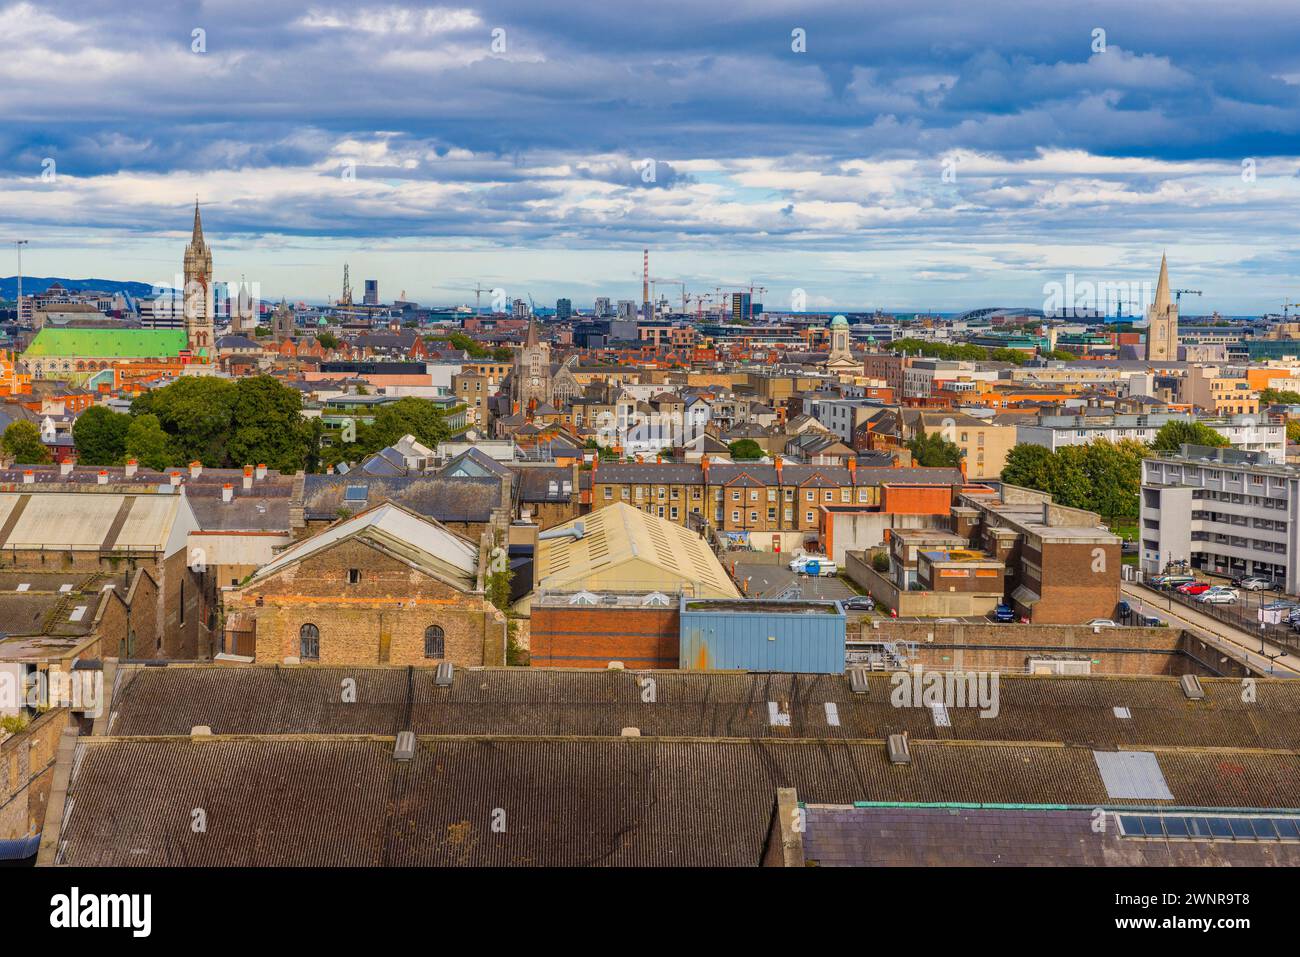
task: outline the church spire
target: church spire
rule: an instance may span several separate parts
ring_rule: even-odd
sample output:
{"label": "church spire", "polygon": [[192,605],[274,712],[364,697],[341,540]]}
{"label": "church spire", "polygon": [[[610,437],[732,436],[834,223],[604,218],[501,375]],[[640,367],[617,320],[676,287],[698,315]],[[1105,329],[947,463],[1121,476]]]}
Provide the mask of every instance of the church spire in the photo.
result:
{"label": "church spire", "polygon": [[1158,314],[1162,313],[1167,310],[1170,304],[1170,291],[1167,270],[1167,256],[1163,253],[1154,302],[1154,306]]}
{"label": "church spire", "polygon": [[526,348],[536,347],[539,343],[536,327],[535,318],[530,316],[525,345]]}
{"label": "church spire", "polygon": [[192,244],[197,248],[201,247],[204,243],[198,199],[196,196],[194,216],[194,222],[192,236]]}

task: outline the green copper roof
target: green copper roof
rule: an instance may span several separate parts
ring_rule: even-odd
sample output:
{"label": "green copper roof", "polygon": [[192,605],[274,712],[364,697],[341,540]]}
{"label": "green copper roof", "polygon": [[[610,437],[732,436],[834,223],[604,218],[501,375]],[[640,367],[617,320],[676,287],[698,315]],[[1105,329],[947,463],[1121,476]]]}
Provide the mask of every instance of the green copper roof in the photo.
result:
{"label": "green copper roof", "polygon": [[23,359],[41,357],[133,358],[150,357],[174,357],[189,346],[187,334],[184,329],[72,329],[47,327],[40,330],[23,355]]}

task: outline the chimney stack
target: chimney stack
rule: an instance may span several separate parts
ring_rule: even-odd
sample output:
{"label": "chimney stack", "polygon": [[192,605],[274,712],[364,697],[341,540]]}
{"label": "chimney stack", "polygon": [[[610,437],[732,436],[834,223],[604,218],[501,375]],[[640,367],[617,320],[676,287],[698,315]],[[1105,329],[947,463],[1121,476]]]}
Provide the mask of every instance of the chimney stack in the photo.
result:
{"label": "chimney stack", "polygon": [[133,458],[127,460],[124,469],[124,476],[128,478],[132,477],[138,472],[138,460]]}
{"label": "chimney stack", "polygon": [[851,480],[856,478],[856,474],[858,465],[856,455],[856,454],[849,456],[847,462],[847,466],[850,474]]}
{"label": "chimney stack", "polygon": [[34,470],[28,469],[23,471],[23,484],[34,484]]}
{"label": "chimney stack", "polygon": [[170,473],[171,486],[176,487],[181,485],[181,473],[178,471],[174,471]]}
{"label": "chimney stack", "polygon": [[778,486],[781,485],[783,481],[783,461],[782,456],[778,455],[774,457],[774,464],[776,472]]}
{"label": "chimney stack", "polygon": [[71,474],[73,470],[73,463],[70,461],[65,460],[65,461],[60,462],[60,476],[67,476]]}
{"label": "chimney stack", "polygon": [[264,463],[259,463],[256,467],[255,476],[258,481],[265,479],[267,474],[267,465]]}
{"label": "chimney stack", "polygon": [[229,504],[233,499],[233,485],[230,483],[224,483],[222,490],[222,501]]}
{"label": "chimney stack", "polygon": [[243,470],[243,486],[244,490],[248,490],[252,488],[254,470],[252,465],[246,465]]}
{"label": "chimney stack", "polygon": [[97,476],[97,481],[99,485],[106,485],[108,481],[108,473],[106,470],[100,469]]}
{"label": "chimney stack", "polygon": [[201,462],[196,460],[189,463],[189,470],[192,478],[197,478],[201,473],[203,468]]}
{"label": "chimney stack", "polygon": [[700,464],[702,471],[704,484],[707,485],[709,477],[709,460],[707,454],[701,456]]}

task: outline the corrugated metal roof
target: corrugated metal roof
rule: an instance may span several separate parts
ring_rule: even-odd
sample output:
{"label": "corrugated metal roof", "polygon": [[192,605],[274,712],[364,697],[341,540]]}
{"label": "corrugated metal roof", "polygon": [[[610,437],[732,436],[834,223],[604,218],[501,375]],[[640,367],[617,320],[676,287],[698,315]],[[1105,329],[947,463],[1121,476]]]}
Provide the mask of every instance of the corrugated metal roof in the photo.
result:
{"label": "corrugated metal roof", "polygon": [[[913,741],[909,766],[891,765],[882,742],[533,738],[420,738],[412,761],[393,760],[394,738],[311,738],[111,739],[88,737],[78,742],[57,863],[79,866],[543,866],[757,866],[766,840],[778,787],[794,787],[805,802],[843,804],[859,801],[1113,805],[1088,748]],[[1286,808],[1300,805],[1300,758],[1290,753],[1239,752],[1230,756],[1242,773],[1226,776],[1222,751],[1177,750],[1158,753],[1175,802],[1181,806]],[[202,834],[191,830],[192,810],[202,807],[211,826]]]}
{"label": "corrugated metal roof", "polygon": [[[625,587],[638,588],[650,583],[650,571],[640,563],[658,570],[661,577],[678,581],[696,597],[739,597],[739,592],[711,550],[700,537],[669,520],[657,518],[623,503],[616,503],[547,531],[552,536],[538,542],[539,587],[549,589],[588,588],[598,575],[606,589],[618,588],[620,578],[626,578]],[[583,528],[582,538],[556,536],[562,530],[574,530],[579,523]]]}
{"label": "corrugated metal roof", "polygon": [[1094,751],[1093,755],[1109,796],[1114,799],[1140,799],[1171,800],[1173,796],[1166,783],[1155,754],[1141,751],[1113,752]]}

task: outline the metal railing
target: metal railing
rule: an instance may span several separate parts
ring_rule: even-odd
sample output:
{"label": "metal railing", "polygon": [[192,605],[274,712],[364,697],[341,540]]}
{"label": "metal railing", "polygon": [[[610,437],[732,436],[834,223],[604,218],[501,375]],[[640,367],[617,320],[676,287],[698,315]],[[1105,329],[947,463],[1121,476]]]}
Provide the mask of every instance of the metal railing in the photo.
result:
{"label": "metal railing", "polygon": [[[1238,603],[1228,606],[1198,601],[1194,597],[1182,593],[1171,587],[1163,587],[1146,582],[1140,578],[1136,580],[1165,597],[1167,609],[1172,611],[1174,603],[1202,614],[1251,635],[1284,648],[1291,652],[1300,652],[1300,637],[1285,620],[1285,609],[1283,613],[1283,621],[1277,624],[1263,623],[1249,616],[1253,607],[1257,613],[1259,607],[1279,600],[1258,593],[1237,589],[1239,596]],[[1250,599],[1256,596],[1260,599],[1256,603]],[[1159,605],[1151,604],[1158,611]]]}

